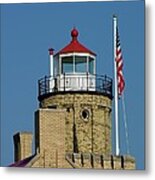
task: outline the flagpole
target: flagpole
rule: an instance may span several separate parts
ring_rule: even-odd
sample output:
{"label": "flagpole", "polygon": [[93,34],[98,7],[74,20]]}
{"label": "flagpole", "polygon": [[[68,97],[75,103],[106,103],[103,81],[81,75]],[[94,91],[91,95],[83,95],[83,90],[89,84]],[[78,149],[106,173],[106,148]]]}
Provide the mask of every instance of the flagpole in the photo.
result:
{"label": "flagpole", "polygon": [[113,19],[113,32],[114,38],[113,36],[114,40],[114,84],[115,82],[114,87],[114,93],[115,109],[115,137],[116,149],[115,149],[117,157],[120,153],[119,144],[119,130],[118,115],[118,86],[117,71],[116,56],[116,49],[117,33],[116,31],[117,27],[117,18],[114,14]]}

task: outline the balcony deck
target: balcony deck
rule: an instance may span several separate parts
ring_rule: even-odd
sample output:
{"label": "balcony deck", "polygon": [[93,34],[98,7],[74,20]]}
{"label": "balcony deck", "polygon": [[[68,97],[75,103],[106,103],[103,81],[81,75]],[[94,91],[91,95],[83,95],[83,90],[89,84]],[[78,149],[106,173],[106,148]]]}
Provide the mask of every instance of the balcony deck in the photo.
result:
{"label": "balcony deck", "polygon": [[60,93],[86,93],[95,94],[95,93],[107,96],[110,98],[112,98],[112,79],[109,77],[105,75],[100,75],[84,73],[82,74],[62,74],[56,77],[46,76],[42,78],[38,81],[38,91],[39,89],[38,95],[38,99],[40,100],[48,96]]}

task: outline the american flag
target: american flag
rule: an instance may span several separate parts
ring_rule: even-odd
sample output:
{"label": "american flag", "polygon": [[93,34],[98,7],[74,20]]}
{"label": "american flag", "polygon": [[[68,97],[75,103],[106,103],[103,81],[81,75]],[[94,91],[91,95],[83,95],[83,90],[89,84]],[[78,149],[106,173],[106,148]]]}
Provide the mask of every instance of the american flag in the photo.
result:
{"label": "american flag", "polygon": [[117,26],[116,33],[116,57],[115,61],[116,59],[117,69],[117,75],[118,91],[118,95],[121,96],[123,91],[125,87],[125,83],[123,75],[123,61],[121,48],[120,43],[119,35],[118,31],[118,27]]}

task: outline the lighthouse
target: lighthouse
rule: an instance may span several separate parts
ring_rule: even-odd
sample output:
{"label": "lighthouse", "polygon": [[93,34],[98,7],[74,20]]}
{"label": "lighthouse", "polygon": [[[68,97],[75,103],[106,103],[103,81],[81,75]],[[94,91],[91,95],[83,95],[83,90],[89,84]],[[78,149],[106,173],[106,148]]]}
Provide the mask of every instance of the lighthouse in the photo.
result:
{"label": "lighthouse", "polygon": [[96,53],[89,49],[79,42],[79,32],[75,27],[71,31],[71,39],[68,45],[55,53],[53,48],[49,48],[49,74],[38,80],[38,93],[39,107],[35,112],[35,131],[34,135],[35,143],[35,153],[32,152],[32,134],[27,132],[20,132],[14,135],[15,155],[15,163],[10,166],[27,167],[37,167],[60,168],[80,168],[115,169],[135,169],[135,162],[134,158],[128,155],[121,155],[117,156],[112,154],[112,102],[113,98],[112,89],[112,79],[106,75],[99,75],[96,71],[96,64],[97,62]]}

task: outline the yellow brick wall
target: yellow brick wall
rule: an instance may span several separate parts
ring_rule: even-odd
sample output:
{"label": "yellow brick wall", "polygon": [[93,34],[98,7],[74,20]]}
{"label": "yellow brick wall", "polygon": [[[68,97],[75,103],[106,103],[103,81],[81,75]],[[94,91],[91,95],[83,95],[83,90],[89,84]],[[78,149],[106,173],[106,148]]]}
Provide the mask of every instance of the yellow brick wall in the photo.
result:
{"label": "yellow brick wall", "polygon": [[[135,169],[135,161],[133,157],[129,156],[117,156],[111,155],[111,101],[109,98],[102,95],[92,95],[87,94],[83,95],[79,94],[56,94],[58,95],[51,96],[45,99],[40,102],[40,108],[35,114],[35,131],[36,153],[36,158],[30,162],[29,167],[64,168],[80,168],[111,169],[118,170],[125,169]],[[87,121],[83,121],[82,114],[83,109],[87,109],[90,113]]]}
{"label": "yellow brick wall", "polygon": [[[81,94],[77,93],[73,94],[66,93],[64,94],[57,94],[53,96],[48,97],[44,99],[40,102],[40,108],[48,108],[55,107],[58,109],[62,109],[66,110],[65,123],[65,132],[66,130],[65,139],[65,148],[66,152],[86,152],[86,153],[90,152],[107,154],[111,153],[111,99],[107,97],[102,95],[92,94],[87,93],[85,94]],[[87,122],[84,121],[81,114],[84,109],[87,109],[89,112],[89,118]]]}
{"label": "yellow brick wall", "polygon": [[67,113],[63,110],[57,109],[59,110],[47,109],[39,109],[35,114],[35,130],[36,134],[35,139],[36,137],[36,152],[39,152],[40,156],[40,158],[38,161],[39,166],[44,167],[59,167],[59,168],[67,166],[66,164],[65,157],[65,113]]}
{"label": "yellow brick wall", "polygon": [[32,155],[32,133],[28,132],[22,132],[15,134],[13,138],[14,140],[14,157],[16,163],[18,161],[24,159]]}
{"label": "yellow brick wall", "polygon": [[112,170],[110,169],[117,170],[134,170],[135,168],[135,160],[133,157],[129,156],[124,156],[106,155],[97,154],[87,153],[71,153],[73,154],[68,154],[68,158],[73,162],[74,167],[79,168],[86,168],[84,169],[91,168],[97,169]]}

